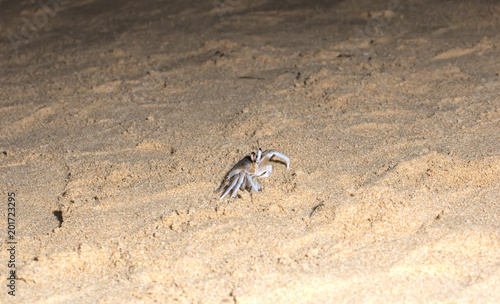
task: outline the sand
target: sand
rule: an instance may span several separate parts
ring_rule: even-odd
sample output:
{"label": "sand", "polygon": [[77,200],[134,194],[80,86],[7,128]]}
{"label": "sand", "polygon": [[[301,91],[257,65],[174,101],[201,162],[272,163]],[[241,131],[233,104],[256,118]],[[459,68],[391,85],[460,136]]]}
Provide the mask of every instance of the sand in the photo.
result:
{"label": "sand", "polygon": [[[500,303],[500,4],[495,1],[183,1],[4,1],[0,1],[2,37],[0,59],[0,187],[3,243],[0,251],[1,303]],[[235,162],[259,148],[277,150],[290,158],[290,169],[277,159],[271,176],[262,180],[262,192],[239,191],[237,197],[221,199],[214,192]],[[9,267],[8,198],[15,194],[15,267]],[[15,296],[9,295],[9,270],[16,270]]]}

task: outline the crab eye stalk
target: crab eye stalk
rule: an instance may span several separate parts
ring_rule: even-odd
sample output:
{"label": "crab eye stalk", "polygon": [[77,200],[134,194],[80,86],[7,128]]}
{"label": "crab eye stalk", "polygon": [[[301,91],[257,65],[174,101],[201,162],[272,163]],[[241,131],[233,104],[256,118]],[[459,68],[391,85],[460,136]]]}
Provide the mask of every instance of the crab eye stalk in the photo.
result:
{"label": "crab eye stalk", "polygon": [[250,156],[251,161],[254,162],[256,161],[256,156],[254,152],[252,152]]}

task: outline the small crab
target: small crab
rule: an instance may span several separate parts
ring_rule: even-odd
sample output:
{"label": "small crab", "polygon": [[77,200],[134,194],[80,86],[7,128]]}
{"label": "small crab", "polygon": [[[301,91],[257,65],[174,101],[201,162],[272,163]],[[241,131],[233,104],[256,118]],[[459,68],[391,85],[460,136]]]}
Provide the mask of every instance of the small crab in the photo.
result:
{"label": "small crab", "polygon": [[239,189],[246,189],[258,191],[261,187],[261,181],[252,179],[267,177],[272,173],[272,166],[269,162],[274,155],[282,159],[286,162],[287,170],[289,167],[289,158],[283,154],[273,150],[262,152],[260,147],[256,155],[253,151],[250,155],[243,158],[230,170],[220,188],[214,191],[217,192],[227,187],[220,199],[222,199],[233,189],[231,197],[234,197]]}

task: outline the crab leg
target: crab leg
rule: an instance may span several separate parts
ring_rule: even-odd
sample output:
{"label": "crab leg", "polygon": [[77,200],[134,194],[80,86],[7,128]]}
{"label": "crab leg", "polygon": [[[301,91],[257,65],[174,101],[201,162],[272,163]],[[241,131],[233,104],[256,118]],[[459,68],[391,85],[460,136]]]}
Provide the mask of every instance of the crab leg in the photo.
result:
{"label": "crab leg", "polygon": [[230,191],[236,184],[238,180],[238,178],[234,178],[234,179],[230,186],[229,186],[221,197],[220,199],[223,199]]}
{"label": "crab leg", "polygon": [[239,180],[238,183],[234,189],[232,194],[231,197],[232,199],[235,196],[241,185],[244,182],[245,176],[244,174],[241,174],[238,180]]}
{"label": "crab leg", "polygon": [[253,189],[258,192],[259,191],[259,187],[255,184],[250,176],[250,175],[247,174],[247,180],[250,184]]}
{"label": "crab leg", "polygon": [[231,179],[234,176],[238,174],[243,170],[238,168],[236,169],[231,170],[227,177],[227,179]]}
{"label": "crab leg", "polygon": [[228,185],[229,181],[226,180],[218,189],[214,190],[214,193],[218,193],[220,191]]}

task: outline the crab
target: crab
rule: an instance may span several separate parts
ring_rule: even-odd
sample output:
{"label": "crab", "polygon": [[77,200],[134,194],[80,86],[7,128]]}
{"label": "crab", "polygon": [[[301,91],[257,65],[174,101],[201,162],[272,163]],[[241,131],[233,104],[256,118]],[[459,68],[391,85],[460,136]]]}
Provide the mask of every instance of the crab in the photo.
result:
{"label": "crab", "polygon": [[242,159],[229,171],[222,184],[215,192],[216,193],[226,188],[225,192],[221,196],[221,201],[232,189],[231,199],[235,196],[239,189],[243,190],[246,189],[253,190],[258,192],[262,184],[257,178],[261,178],[268,177],[272,171],[272,166],[270,163],[272,157],[277,156],[286,162],[287,170],[289,167],[289,158],[283,154],[273,150],[268,150],[264,152],[260,148],[256,153],[252,152],[251,155],[247,156]]}

